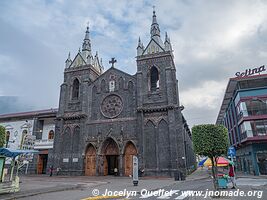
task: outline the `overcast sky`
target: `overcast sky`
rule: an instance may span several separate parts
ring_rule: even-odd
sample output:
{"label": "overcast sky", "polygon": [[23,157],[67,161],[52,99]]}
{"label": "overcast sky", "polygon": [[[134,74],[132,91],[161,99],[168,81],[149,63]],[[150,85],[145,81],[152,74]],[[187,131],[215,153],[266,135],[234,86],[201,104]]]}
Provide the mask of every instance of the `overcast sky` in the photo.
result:
{"label": "overcast sky", "polygon": [[0,0],[0,96],[20,96],[22,108],[44,109],[58,106],[59,92],[63,77],[64,63],[70,50],[72,59],[81,45],[83,40],[87,22],[90,22],[90,35],[93,52],[98,51],[98,55],[103,58],[105,69],[109,68],[108,60],[112,57],[116,57],[117,61],[116,67],[131,74],[136,74],[136,63],[135,59],[137,43],[139,35],[146,46],[150,38],[150,28],[152,17],[152,6],[156,5],[156,13],[161,32],[161,36],[164,41],[165,31],[168,31],[174,51],[174,56],[179,83],[180,97],[181,104],[185,106],[184,114],[191,128],[194,124],[215,122],[219,111],[225,89],[229,78],[235,76],[236,71],[243,71],[247,68],[260,66],[266,64],[267,54],[267,1],[246,0],[209,0],[205,1],[185,0],[144,1],[108,0],[86,0],[80,1],[66,0]]}

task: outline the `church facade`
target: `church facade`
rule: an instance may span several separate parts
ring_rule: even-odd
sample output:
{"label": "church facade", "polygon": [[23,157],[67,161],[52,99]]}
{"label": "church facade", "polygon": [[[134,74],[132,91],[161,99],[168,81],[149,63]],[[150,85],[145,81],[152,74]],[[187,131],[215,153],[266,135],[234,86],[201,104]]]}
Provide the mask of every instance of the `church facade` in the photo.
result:
{"label": "church facade", "polygon": [[160,31],[155,12],[153,11],[150,42],[145,48],[139,37],[136,56],[137,69],[136,74],[130,75],[114,67],[115,60],[111,59],[112,66],[106,72],[98,55],[92,56],[91,43],[88,26],[81,50],[72,61],[69,54],[67,61],[64,73],[64,81],[61,87],[58,113],[56,123],[54,147],[49,153],[49,164],[61,169],[60,173],[68,175],[85,175],[89,176],[102,175],[112,175],[117,169],[120,176],[128,176],[132,174],[132,159],[135,154],[139,160],[139,168],[144,171],[144,175],[173,176],[176,171],[184,172],[195,163],[195,157],[192,148],[191,133],[182,114],[183,106],[180,106],[178,84],[176,77],[176,68],[174,63],[171,43],[167,33],[163,42],[160,36]]}

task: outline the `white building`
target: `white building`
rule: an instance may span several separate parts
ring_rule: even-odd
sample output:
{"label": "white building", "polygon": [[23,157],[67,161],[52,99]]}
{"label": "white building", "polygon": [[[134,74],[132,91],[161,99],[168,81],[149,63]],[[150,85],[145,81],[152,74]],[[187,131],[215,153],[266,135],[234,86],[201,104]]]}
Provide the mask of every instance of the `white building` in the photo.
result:
{"label": "white building", "polygon": [[47,169],[47,162],[49,149],[53,148],[54,135],[55,131],[55,120],[57,112],[57,109],[50,109],[46,110],[42,110],[27,112],[16,113],[0,115],[0,125],[4,126],[6,130],[6,138],[7,138],[5,146],[12,149],[20,149],[29,147],[32,145],[25,145],[25,141],[29,138],[35,139],[32,148],[39,150],[39,154],[35,156],[33,161],[29,169],[31,173],[37,173],[39,174],[46,173]]}

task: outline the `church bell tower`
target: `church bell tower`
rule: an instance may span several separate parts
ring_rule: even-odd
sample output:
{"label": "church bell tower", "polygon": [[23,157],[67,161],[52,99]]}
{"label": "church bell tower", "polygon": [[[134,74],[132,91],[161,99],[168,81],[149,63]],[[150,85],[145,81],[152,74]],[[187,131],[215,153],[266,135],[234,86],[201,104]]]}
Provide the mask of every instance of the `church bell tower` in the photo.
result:
{"label": "church bell tower", "polygon": [[139,37],[138,41],[136,63],[137,61],[137,108],[140,125],[140,131],[139,140],[143,143],[142,148],[140,148],[141,159],[141,163],[147,175],[169,175],[173,176],[174,171],[178,169],[183,171],[184,165],[182,158],[184,157],[182,133],[183,127],[181,109],[179,105],[178,84],[176,77],[176,71],[170,39],[166,32],[164,44],[162,40],[159,25],[157,21],[155,9],[153,12],[152,21],[150,32],[150,40],[145,48]]}

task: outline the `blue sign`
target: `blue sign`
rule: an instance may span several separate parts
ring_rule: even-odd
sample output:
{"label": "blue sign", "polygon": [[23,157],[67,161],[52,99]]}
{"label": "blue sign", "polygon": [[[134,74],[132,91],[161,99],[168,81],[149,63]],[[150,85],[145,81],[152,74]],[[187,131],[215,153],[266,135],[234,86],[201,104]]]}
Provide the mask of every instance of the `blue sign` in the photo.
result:
{"label": "blue sign", "polygon": [[228,156],[231,157],[235,157],[236,155],[236,151],[234,147],[229,147],[228,152]]}

